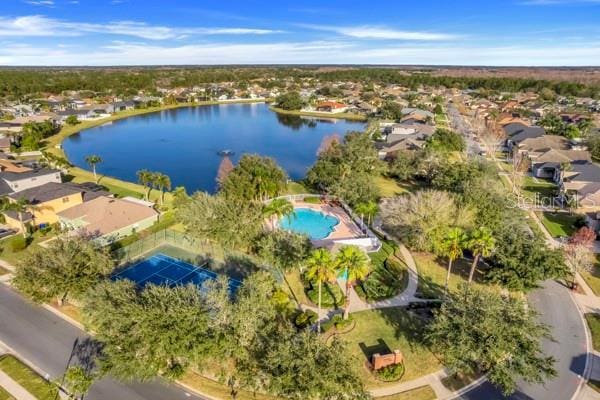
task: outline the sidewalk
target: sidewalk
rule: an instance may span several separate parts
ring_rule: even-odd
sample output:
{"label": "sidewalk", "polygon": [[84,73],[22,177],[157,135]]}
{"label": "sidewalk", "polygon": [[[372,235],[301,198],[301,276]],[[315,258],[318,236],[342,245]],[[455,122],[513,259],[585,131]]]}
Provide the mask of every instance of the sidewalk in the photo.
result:
{"label": "sidewalk", "polygon": [[0,387],[7,391],[7,392],[17,400],[37,400],[36,398],[10,377],[2,371],[0,369]]}
{"label": "sidewalk", "polygon": [[[18,383],[0,369],[0,387],[9,393],[13,397],[17,400],[36,400],[36,398],[32,395]],[[8,354],[8,350],[3,347],[0,342],[0,356]]]}

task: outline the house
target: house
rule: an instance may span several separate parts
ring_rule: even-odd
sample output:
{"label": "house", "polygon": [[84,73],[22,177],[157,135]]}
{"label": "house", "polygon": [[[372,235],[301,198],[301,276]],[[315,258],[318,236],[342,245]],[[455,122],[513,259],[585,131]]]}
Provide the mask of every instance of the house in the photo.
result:
{"label": "house", "polygon": [[122,111],[133,110],[135,107],[135,102],[132,100],[128,100],[126,101],[116,101],[112,103],[113,111],[114,112],[118,112]]}
{"label": "house", "polygon": [[600,166],[592,163],[573,163],[570,169],[566,170],[558,178],[559,186],[563,195],[567,199],[575,199],[576,203],[576,209],[583,212],[592,212],[596,213],[593,219],[597,221],[597,213],[600,212]]}
{"label": "house", "polygon": [[523,141],[523,140],[541,137],[545,135],[545,131],[544,128],[537,126],[530,126],[524,125],[520,123],[512,123],[502,127],[507,137],[506,141],[506,145],[509,151],[512,152],[513,146],[517,145]]}
{"label": "house", "polygon": [[101,245],[106,245],[139,231],[151,227],[158,219],[159,213],[148,205],[128,198],[118,199],[105,196],[101,196],[91,200],[57,213],[62,228],[68,231],[70,235],[84,234],[94,236]]}
{"label": "house", "polygon": [[74,116],[80,121],[88,120],[96,117],[97,115],[93,110],[85,109],[68,109],[61,111],[56,111],[57,118],[60,123],[64,123],[70,116]]}
{"label": "house", "polygon": [[347,105],[333,101],[325,101],[327,102],[322,102],[316,105],[316,111],[322,112],[337,113],[341,113],[347,111],[348,107]]}
{"label": "house", "polygon": [[401,112],[404,116],[408,116],[416,119],[417,118],[424,120],[432,120],[434,119],[434,115],[433,113],[429,111],[416,108],[409,107],[401,108]]}
{"label": "house", "polygon": [[[57,213],[98,197],[110,194],[97,185],[93,185],[49,182],[43,185],[31,188],[8,195],[9,201],[14,202],[24,199],[27,203],[28,212],[23,215],[23,223],[34,225],[39,225],[52,224],[58,222],[58,218]],[[4,212],[7,225],[20,230],[20,225],[19,216],[13,211]]]}
{"label": "house", "polygon": [[44,168],[31,168],[22,166],[9,160],[0,160],[0,196],[16,193],[48,183],[62,183],[61,175],[59,170]]}
{"label": "house", "polygon": [[399,151],[412,151],[422,149],[425,145],[428,138],[434,133],[435,129],[431,126],[418,124],[414,125],[395,124],[385,128],[388,133],[387,133],[385,142],[377,144],[378,153],[379,159],[388,159],[395,156]]}

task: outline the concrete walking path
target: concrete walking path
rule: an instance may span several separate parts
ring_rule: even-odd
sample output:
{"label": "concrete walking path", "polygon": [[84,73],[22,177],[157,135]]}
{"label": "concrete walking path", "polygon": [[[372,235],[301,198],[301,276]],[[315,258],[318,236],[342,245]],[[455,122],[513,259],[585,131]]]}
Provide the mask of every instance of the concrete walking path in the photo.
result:
{"label": "concrete walking path", "polygon": [[0,387],[7,391],[9,394],[17,400],[37,400],[37,398],[32,395],[24,388],[5,373],[0,369]]}

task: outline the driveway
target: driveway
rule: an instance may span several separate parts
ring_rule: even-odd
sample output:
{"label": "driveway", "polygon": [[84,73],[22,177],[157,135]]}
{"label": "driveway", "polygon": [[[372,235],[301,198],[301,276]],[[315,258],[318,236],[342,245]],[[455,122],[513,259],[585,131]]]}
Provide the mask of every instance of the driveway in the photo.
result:
{"label": "driveway", "polygon": [[[89,337],[82,331],[50,312],[36,305],[29,303],[6,285],[0,284],[0,341],[11,348],[21,357],[29,361],[46,374],[52,379],[56,379],[62,376],[65,370],[73,349],[76,343],[85,343]],[[94,384],[86,398],[90,400],[149,400],[206,399],[188,393],[181,387],[159,380],[148,383],[140,383],[122,384],[111,379],[106,378]]]}
{"label": "driveway", "polygon": [[[568,290],[560,284],[554,281],[546,281],[541,289],[536,290],[529,295],[530,304],[540,313],[540,321],[550,326],[554,341],[544,340],[542,345],[545,353],[556,358],[555,368],[558,373],[556,377],[548,381],[543,385],[534,385],[521,382],[516,393],[512,395],[509,399],[522,400],[528,399],[559,400],[570,400],[577,392],[581,382],[580,376],[584,374],[587,352],[586,329],[579,312]],[[505,397],[492,385],[488,381],[462,395],[460,399],[485,400],[504,399]]]}

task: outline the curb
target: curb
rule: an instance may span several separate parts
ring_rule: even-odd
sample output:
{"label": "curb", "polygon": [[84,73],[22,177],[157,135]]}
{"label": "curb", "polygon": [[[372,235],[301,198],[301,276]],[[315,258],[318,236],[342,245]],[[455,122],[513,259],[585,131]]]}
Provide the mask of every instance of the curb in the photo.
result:
{"label": "curb", "polygon": [[589,379],[591,375],[593,363],[592,351],[591,336],[587,322],[586,322],[582,308],[578,303],[571,290],[569,294],[576,307],[579,312],[579,316],[582,324],[583,324],[586,338],[586,358],[584,370],[583,375],[579,377],[580,382],[578,387],[574,394],[572,395],[571,400],[576,399],[580,393],[582,389]]}

